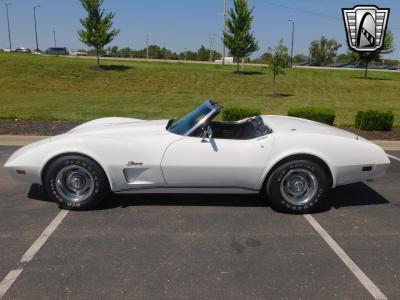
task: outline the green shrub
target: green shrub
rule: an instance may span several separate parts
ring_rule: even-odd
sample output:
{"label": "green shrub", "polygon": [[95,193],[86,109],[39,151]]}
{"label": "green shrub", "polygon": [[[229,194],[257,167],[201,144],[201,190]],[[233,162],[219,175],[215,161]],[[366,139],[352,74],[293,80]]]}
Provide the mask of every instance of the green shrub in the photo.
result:
{"label": "green shrub", "polygon": [[371,131],[375,130],[380,131],[391,131],[393,124],[394,120],[394,116],[393,112],[386,112],[374,110],[369,110],[367,111],[358,111],[356,116],[355,123],[356,128],[359,128],[363,130]]}
{"label": "green shrub", "polygon": [[261,114],[261,111],[257,109],[249,108],[242,108],[236,107],[238,108],[230,108],[223,110],[223,115],[222,117],[224,121],[236,121],[244,119],[250,117],[256,116]]}
{"label": "green shrub", "polygon": [[288,116],[301,118],[311,120],[330,125],[332,126],[334,123],[336,115],[335,116],[335,111],[327,108],[317,107],[301,107],[297,108],[289,108],[288,115]]}

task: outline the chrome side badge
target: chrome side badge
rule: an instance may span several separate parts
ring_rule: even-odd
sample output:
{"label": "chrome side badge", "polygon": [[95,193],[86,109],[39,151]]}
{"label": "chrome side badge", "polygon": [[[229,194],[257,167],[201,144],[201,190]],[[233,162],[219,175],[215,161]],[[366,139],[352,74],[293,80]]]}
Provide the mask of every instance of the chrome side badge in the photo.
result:
{"label": "chrome side badge", "polygon": [[140,162],[129,161],[127,164],[128,167],[133,166],[143,166],[143,164],[144,163]]}

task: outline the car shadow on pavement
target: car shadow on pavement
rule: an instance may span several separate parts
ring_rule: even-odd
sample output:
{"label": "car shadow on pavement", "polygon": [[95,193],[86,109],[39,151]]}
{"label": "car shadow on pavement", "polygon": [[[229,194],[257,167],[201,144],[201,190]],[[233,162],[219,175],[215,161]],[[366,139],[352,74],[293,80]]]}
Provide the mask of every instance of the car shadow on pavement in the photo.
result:
{"label": "car shadow on pavement", "polygon": [[[124,208],[134,206],[211,206],[234,207],[265,207],[269,206],[269,200],[258,194],[170,194],[126,194],[122,195],[112,194],[98,207],[92,210],[104,210],[113,209],[119,207]],[[318,208],[314,213],[320,213],[328,211],[333,208],[338,209],[346,207],[386,204],[390,203],[384,197],[374,190],[363,183],[358,183],[336,188],[331,191],[325,203]],[[33,184],[28,194],[28,198],[43,201],[49,201],[42,187],[36,184]]]}
{"label": "car shadow on pavement", "polygon": [[359,182],[349,185],[341,186],[331,190],[326,202],[318,210],[313,213],[323,212],[332,209],[330,208],[338,209],[346,207],[362,206],[371,205],[378,205],[387,204],[390,202],[376,191],[364,183]]}
{"label": "car shadow on pavement", "polygon": [[134,195],[112,195],[110,199],[103,204],[103,208],[107,209],[107,207],[112,208],[116,206],[122,207],[135,206],[211,206],[234,207],[264,207],[268,205],[267,201],[261,196],[257,194],[138,194]]}

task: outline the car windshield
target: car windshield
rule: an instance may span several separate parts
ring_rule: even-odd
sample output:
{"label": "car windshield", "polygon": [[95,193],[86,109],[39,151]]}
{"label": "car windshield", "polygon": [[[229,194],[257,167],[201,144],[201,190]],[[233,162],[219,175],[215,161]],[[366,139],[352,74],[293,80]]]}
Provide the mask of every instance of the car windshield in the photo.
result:
{"label": "car windshield", "polygon": [[169,131],[175,134],[182,135],[186,135],[191,129],[195,127],[195,125],[199,123],[199,121],[209,114],[213,109],[213,107],[207,102],[206,102],[201,105],[178,120],[175,121],[169,126],[168,131]]}

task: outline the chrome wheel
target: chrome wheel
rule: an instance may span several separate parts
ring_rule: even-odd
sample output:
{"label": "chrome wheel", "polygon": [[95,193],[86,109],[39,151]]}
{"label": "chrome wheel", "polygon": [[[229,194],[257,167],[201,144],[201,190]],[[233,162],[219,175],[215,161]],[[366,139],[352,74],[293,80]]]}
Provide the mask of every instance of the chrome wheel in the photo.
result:
{"label": "chrome wheel", "polygon": [[76,203],[79,203],[89,198],[92,194],[94,190],[94,181],[92,176],[89,171],[82,167],[77,165],[73,165],[62,168],[58,173],[56,177],[56,187],[57,191],[65,200]]}
{"label": "chrome wheel", "polygon": [[282,178],[280,186],[281,195],[283,196],[285,200],[294,205],[302,205],[306,204],[312,200],[316,194],[318,190],[318,182],[316,177],[311,171],[301,168],[296,169],[292,169]]}

